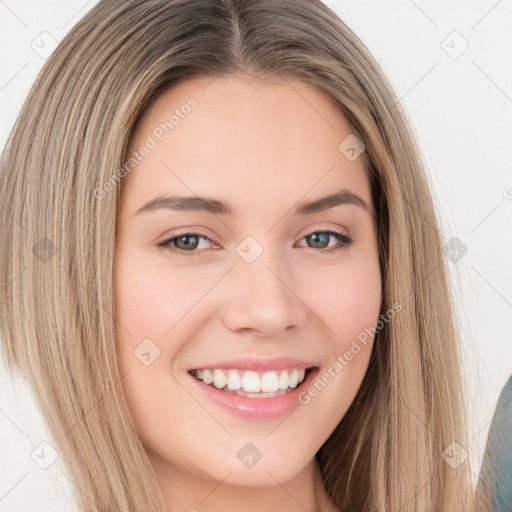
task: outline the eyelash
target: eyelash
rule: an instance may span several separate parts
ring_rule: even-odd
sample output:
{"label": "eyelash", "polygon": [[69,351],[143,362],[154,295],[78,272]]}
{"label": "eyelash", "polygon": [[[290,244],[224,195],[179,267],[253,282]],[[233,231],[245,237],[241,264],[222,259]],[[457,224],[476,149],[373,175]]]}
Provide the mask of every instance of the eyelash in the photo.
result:
{"label": "eyelash", "polygon": [[[184,257],[193,256],[201,256],[201,253],[205,250],[196,250],[188,251],[177,248],[171,245],[173,241],[186,236],[193,236],[211,241],[209,238],[199,233],[193,232],[184,232],[161,242],[156,245],[161,248]],[[318,230],[307,234],[300,240],[317,233],[324,233],[336,236],[341,242],[342,244],[330,249],[317,249],[322,253],[333,253],[342,250],[348,249],[354,241],[354,239],[344,234],[334,230]],[[314,247],[310,247],[308,248],[315,249]]]}

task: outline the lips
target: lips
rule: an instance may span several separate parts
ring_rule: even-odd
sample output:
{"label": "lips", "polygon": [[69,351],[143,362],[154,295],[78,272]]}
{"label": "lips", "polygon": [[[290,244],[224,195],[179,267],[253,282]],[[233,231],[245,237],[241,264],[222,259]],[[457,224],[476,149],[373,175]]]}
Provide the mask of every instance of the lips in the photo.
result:
{"label": "lips", "polygon": [[285,390],[280,390],[276,393],[243,393],[244,396],[240,396],[240,391],[221,390],[207,384],[192,375],[189,376],[192,388],[196,390],[218,407],[230,413],[248,420],[255,420],[266,421],[280,418],[289,414],[294,410],[304,405],[299,396],[311,386],[319,371],[319,367],[314,367],[306,371],[304,381],[296,387]]}
{"label": "lips", "polygon": [[276,371],[291,368],[302,368],[306,369],[316,367],[316,363],[298,359],[293,357],[285,356],[267,359],[243,358],[213,363],[207,363],[188,369],[189,373],[199,370],[210,369],[208,370],[219,369],[227,370],[231,369],[244,370],[250,370],[255,372]]}

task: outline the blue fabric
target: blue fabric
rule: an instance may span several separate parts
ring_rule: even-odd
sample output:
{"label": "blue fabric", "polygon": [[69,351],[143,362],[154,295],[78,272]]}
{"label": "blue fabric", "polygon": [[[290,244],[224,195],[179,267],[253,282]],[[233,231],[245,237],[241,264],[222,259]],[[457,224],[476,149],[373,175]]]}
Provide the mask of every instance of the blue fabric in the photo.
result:
{"label": "blue fabric", "polygon": [[491,502],[490,512],[512,512],[512,377],[510,377],[501,393],[492,419],[479,477],[479,487],[490,492]]}

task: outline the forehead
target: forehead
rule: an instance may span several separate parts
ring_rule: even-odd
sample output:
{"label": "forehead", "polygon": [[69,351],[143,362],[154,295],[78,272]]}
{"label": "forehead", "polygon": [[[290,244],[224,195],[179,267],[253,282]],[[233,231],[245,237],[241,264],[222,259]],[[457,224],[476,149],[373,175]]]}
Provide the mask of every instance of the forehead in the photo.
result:
{"label": "forehead", "polygon": [[240,76],[198,78],[183,81],[160,94],[143,113],[130,144],[127,157],[147,146],[151,148],[124,179],[123,201],[131,203],[131,211],[157,193],[212,196],[248,208],[255,203],[254,198],[277,205],[300,200],[304,195],[319,196],[345,188],[353,191],[371,205],[370,191],[362,158],[350,161],[340,149],[340,144],[353,134],[350,124],[330,96],[305,82],[289,77],[268,82]]}

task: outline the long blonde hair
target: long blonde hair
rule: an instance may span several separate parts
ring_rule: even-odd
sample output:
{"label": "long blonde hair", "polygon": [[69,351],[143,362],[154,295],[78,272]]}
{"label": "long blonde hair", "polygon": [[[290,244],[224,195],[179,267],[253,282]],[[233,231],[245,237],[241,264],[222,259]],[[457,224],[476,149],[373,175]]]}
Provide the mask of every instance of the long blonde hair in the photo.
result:
{"label": "long blonde hair", "polygon": [[4,150],[0,165],[1,238],[0,311],[4,357],[11,371],[19,371],[31,386],[74,485],[81,511],[162,511],[167,509],[152,468],[135,429],[123,395],[117,362],[113,267],[117,216],[121,185],[100,197],[95,194],[125,162],[127,147],[140,115],[161,90],[187,78],[242,73],[261,78],[294,76],[317,87],[334,99],[365,147],[364,161],[378,218],[379,251],[383,283],[382,312],[398,302],[403,309],[378,332],[367,373],[351,408],[317,454],[327,493],[340,510],[442,512],[473,510],[469,459],[454,469],[442,455],[446,449],[468,449],[462,374],[456,323],[452,310],[440,231],[422,160],[407,119],[392,88],[363,42],[325,5],[317,0],[141,0],[137,1],[103,0],[93,7],[65,37],[43,67],[24,104]]}

